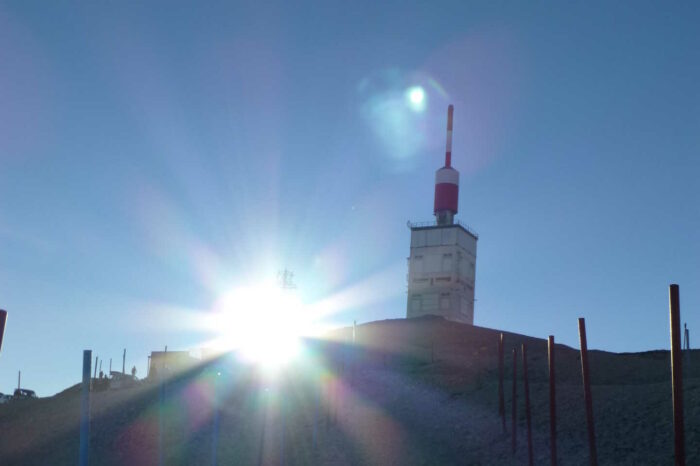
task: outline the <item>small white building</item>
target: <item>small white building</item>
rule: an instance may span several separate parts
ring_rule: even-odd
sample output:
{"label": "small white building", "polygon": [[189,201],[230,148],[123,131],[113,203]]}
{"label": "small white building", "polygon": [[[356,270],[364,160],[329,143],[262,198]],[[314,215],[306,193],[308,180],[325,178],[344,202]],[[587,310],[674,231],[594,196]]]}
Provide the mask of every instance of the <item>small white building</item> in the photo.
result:
{"label": "small white building", "polygon": [[158,376],[167,378],[185,371],[193,367],[200,362],[191,356],[189,351],[152,351],[149,360],[148,378],[154,378]]}
{"label": "small white building", "polygon": [[445,165],[437,170],[435,178],[434,213],[436,221],[420,224],[409,224],[411,231],[410,255],[408,259],[408,283],[407,318],[431,315],[441,316],[449,320],[471,324],[474,320],[474,301],[477,235],[459,222],[455,222],[454,217],[458,213],[459,173],[451,165],[452,123],[453,107],[451,104],[448,108],[447,141]]}

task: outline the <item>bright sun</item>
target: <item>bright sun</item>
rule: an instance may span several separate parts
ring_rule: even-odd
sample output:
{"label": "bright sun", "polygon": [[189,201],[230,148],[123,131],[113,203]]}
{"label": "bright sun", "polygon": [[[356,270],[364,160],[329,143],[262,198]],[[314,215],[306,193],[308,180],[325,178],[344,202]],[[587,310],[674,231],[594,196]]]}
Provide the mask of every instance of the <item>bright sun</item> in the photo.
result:
{"label": "bright sun", "polygon": [[301,347],[299,339],[310,332],[311,326],[300,300],[293,290],[284,290],[272,284],[254,286],[234,289],[224,294],[217,300],[211,322],[213,329],[219,336],[214,344],[218,350],[236,350],[246,360],[260,364],[268,368],[275,368],[288,362],[299,354]]}
{"label": "bright sun", "polygon": [[424,110],[426,105],[426,96],[425,92],[423,88],[419,86],[414,86],[407,89],[406,93],[406,97],[408,101],[410,107],[415,111],[420,112]]}

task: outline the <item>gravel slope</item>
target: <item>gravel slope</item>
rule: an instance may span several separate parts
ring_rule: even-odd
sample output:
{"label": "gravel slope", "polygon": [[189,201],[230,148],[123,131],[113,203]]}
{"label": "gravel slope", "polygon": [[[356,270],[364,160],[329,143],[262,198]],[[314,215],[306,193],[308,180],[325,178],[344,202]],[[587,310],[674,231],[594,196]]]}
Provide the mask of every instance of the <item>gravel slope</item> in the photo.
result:
{"label": "gravel slope", "polygon": [[[312,365],[291,367],[276,381],[264,379],[252,369],[217,361],[167,384],[165,404],[160,406],[157,383],[148,383],[133,389],[92,393],[91,465],[150,465],[158,462],[159,424],[163,426],[164,463],[178,465],[212,464],[214,450],[220,464],[300,464],[383,465],[526,464],[525,427],[522,382],[518,376],[518,446],[515,456],[511,455],[510,432],[504,434],[497,413],[497,331],[431,319],[377,321],[358,327],[356,348],[343,345],[350,339],[350,329],[341,329],[330,336],[335,343],[320,343],[317,348],[324,372]],[[668,351],[627,354],[590,352],[599,464],[673,464],[669,355]],[[78,457],[79,388],[75,386],[53,397],[0,405],[0,465],[74,465]],[[585,423],[578,351],[557,344],[558,457],[561,465],[588,464]],[[505,333],[506,350],[528,344],[533,419],[535,464],[549,464],[549,421],[545,340]],[[695,351],[685,365],[686,434],[687,464],[700,464],[700,372],[695,362],[700,356]],[[510,428],[512,366],[507,356],[505,389],[508,432]],[[218,418],[218,437],[213,433]]]}

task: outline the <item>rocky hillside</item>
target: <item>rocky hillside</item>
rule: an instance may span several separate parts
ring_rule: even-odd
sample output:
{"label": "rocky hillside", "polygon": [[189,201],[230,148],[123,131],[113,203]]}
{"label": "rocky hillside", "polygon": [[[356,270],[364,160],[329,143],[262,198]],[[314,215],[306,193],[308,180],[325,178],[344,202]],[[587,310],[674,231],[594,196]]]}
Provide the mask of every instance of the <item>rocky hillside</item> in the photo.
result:
{"label": "rocky hillside", "polygon": [[[547,355],[546,340],[505,333],[507,433],[503,433],[497,410],[497,331],[428,318],[373,322],[358,327],[355,347],[351,343],[351,329],[337,330],[328,341],[310,345],[309,357],[271,378],[226,356],[169,381],[161,394],[158,382],[146,382],[136,388],[93,392],[90,455],[91,465],[157,465],[161,453],[164,464],[186,465],[223,464],[397,464],[408,465],[483,464],[526,464],[526,440],[520,346],[527,343],[532,406],[536,464],[549,464],[549,429]],[[621,355],[593,350],[590,355],[599,462],[603,464],[672,464],[673,446],[669,354],[666,350]],[[0,406],[0,465],[75,465],[78,458],[79,389],[77,385],[49,398],[17,401]],[[559,464],[588,464],[584,409],[578,351],[557,344],[558,436]],[[689,464],[700,464],[700,374],[697,369],[698,352],[692,354],[685,365],[686,443]],[[512,378],[511,348],[518,348],[518,401],[517,452],[512,456],[510,425]]]}

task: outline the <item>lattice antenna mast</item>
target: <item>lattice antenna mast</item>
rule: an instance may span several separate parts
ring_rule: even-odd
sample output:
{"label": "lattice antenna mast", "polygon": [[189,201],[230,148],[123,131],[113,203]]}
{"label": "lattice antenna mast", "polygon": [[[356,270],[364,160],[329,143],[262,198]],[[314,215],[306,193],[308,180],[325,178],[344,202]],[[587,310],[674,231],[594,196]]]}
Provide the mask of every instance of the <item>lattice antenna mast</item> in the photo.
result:
{"label": "lattice antenna mast", "polygon": [[280,287],[284,290],[296,289],[298,287],[293,282],[294,273],[286,268],[282,271],[278,272],[278,283]]}

